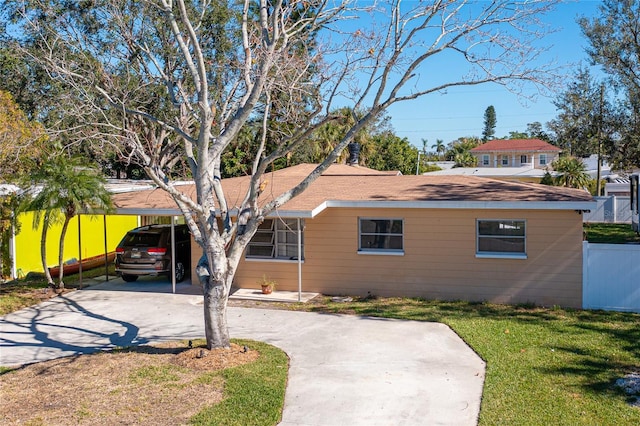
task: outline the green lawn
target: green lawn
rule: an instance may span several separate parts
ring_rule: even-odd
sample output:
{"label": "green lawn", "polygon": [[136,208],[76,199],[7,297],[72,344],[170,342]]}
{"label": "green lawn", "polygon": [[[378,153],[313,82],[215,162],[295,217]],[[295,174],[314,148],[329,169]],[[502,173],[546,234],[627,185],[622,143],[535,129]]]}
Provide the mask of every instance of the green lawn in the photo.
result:
{"label": "green lawn", "polygon": [[[477,303],[428,301],[398,298],[374,298],[344,303],[332,303],[327,297],[319,303],[272,306],[279,308],[446,323],[487,362],[487,368],[480,417],[480,425],[640,425],[640,408],[633,408],[627,402],[631,399],[614,386],[615,380],[631,372],[640,372],[640,314],[597,311],[586,311],[552,308],[518,307]],[[217,408],[215,414],[218,424],[253,424],[259,420],[236,416],[251,415],[236,408],[265,393],[264,388],[272,384],[262,383],[241,371],[235,371],[226,379],[239,383],[235,398]],[[192,420],[203,423],[214,413],[208,412]],[[273,380],[281,382],[275,386],[284,389],[285,374]],[[267,416],[266,424],[273,420],[277,409]],[[270,369],[269,365],[257,365],[246,368]],[[282,364],[278,355],[272,361]],[[265,405],[279,404],[272,400]],[[279,400],[280,394],[271,392]]]}
{"label": "green lawn", "polygon": [[[8,283],[0,284],[0,315],[5,315],[23,308],[34,305],[54,295],[53,291],[47,285],[43,274],[31,273],[27,277]],[[77,289],[80,285],[80,279],[79,274],[73,274],[63,277],[66,289]],[[103,275],[106,273],[104,266],[99,268],[83,271],[82,277],[84,283],[91,278]],[[115,265],[111,264],[108,271],[110,277],[115,277]]]}
{"label": "green lawn", "polygon": [[480,415],[480,425],[640,425],[640,409],[627,404],[628,397],[614,386],[615,380],[631,372],[640,372],[640,315],[627,313],[530,308],[460,302],[438,302],[393,298],[383,298],[347,303],[326,303],[313,309],[318,311],[364,315],[411,320],[442,322],[447,324],[488,363]]}
{"label": "green lawn", "polygon": [[640,243],[640,236],[634,232],[630,224],[618,224],[596,223],[586,223],[583,227],[586,239],[591,243],[606,243],[615,244],[636,243]]}
{"label": "green lawn", "polygon": [[240,426],[249,425],[276,425],[281,419],[288,373],[288,357],[282,350],[264,343],[246,340],[233,340],[240,345],[245,345],[260,352],[260,358],[255,362],[238,367],[223,370],[221,374],[225,381],[224,391],[225,399],[220,403],[212,407],[205,409],[190,419],[190,424],[201,425],[236,425]]}

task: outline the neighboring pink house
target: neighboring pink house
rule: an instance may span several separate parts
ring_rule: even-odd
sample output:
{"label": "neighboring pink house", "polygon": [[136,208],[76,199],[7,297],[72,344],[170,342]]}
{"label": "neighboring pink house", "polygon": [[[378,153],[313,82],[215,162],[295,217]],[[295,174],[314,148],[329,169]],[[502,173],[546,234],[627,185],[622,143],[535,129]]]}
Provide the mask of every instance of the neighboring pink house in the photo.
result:
{"label": "neighboring pink house", "polygon": [[559,148],[544,141],[539,139],[519,139],[505,140],[496,139],[487,142],[469,151],[478,159],[478,167],[513,167],[528,166],[532,168],[544,169],[556,159],[561,151]]}

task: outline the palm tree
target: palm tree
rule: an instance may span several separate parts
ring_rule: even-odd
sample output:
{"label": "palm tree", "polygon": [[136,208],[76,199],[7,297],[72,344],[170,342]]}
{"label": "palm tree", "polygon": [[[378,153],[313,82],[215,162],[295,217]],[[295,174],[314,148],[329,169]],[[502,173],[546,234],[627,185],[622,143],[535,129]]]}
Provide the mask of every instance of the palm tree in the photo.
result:
{"label": "palm tree", "polygon": [[[41,239],[41,257],[43,269],[49,285],[60,289],[64,288],[63,275],[64,241],[68,225],[71,219],[81,212],[94,213],[98,210],[108,212],[113,208],[110,194],[105,187],[105,179],[94,169],[80,165],[79,161],[60,157],[54,157],[44,164],[31,178],[31,185],[37,193],[27,201],[24,210],[34,211],[33,226],[35,230],[42,220],[43,225]],[[46,240],[49,227],[55,223],[62,223],[62,227],[59,245],[59,256],[58,261],[60,268],[59,279],[56,287],[47,266],[46,257]]]}
{"label": "palm tree", "polygon": [[580,188],[587,186],[591,178],[586,171],[586,166],[580,159],[573,157],[561,157],[553,162],[552,167],[558,174],[556,177],[556,184],[567,187]]}
{"label": "palm tree", "polygon": [[[443,141],[444,140],[437,139],[435,144],[430,147],[433,149],[435,149],[436,153],[437,154],[439,159],[442,159],[441,155],[446,151],[446,147]],[[424,139],[423,142],[427,142]]]}

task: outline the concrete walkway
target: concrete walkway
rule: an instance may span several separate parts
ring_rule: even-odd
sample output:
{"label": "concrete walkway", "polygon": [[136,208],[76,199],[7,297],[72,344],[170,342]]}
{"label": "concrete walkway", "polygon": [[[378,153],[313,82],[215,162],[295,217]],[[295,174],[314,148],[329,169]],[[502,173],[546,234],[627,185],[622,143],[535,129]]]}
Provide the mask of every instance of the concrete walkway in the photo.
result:
{"label": "concrete walkway", "polygon": [[[284,350],[290,356],[290,369],[282,425],[475,425],[477,421],[484,378],[484,362],[454,333],[443,324],[261,309],[228,308],[228,320],[232,337],[265,341]],[[203,337],[202,297],[194,294],[170,294],[166,284],[153,282],[127,283],[116,280],[63,295],[41,304],[0,318],[0,365],[7,366],[36,362],[81,353],[89,353],[119,346],[138,345],[153,342]],[[189,287],[179,287],[179,293],[189,293]]]}

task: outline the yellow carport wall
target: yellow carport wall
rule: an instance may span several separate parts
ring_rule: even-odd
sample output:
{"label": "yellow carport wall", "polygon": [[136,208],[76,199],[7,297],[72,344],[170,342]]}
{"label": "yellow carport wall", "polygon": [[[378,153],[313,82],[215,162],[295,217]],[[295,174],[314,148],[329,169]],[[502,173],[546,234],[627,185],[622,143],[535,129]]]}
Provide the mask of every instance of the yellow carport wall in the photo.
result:
{"label": "yellow carport wall", "polygon": [[[19,215],[20,231],[15,237],[15,264],[17,275],[21,277],[32,271],[37,272],[43,272],[40,251],[40,244],[42,232],[42,224],[37,229],[33,230],[33,212],[27,212]],[[81,243],[83,259],[97,255],[104,254],[105,244],[104,220],[102,215],[80,215],[82,239]],[[120,215],[106,215],[106,244],[108,253],[114,251],[117,245],[128,230],[138,226],[138,216]],[[65,237],[64,252],[64,261],[80,258],[78,243],[78,215],[70,221]],[[47,267],[57,266],[59,243],[62,224],[53,224],[47,234]]]}

